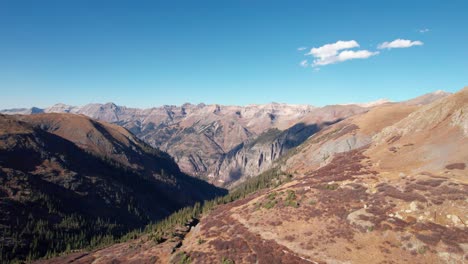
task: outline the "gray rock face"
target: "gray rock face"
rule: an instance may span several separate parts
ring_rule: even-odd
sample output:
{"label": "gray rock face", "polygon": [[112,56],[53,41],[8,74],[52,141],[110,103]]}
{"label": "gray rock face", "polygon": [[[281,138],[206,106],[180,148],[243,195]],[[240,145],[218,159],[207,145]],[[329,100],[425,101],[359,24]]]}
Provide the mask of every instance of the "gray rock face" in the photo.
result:
{"label": "gray rock face", "polygon": [[307,138],[321,129],[320,125],[307,125],[300,123],[284,131],[276,129],[271,129],[254,139],[241,144],[229,152],[217,161],[216,168],[213,173],[208,175],[208,177],[216,180],[220,185],[235,186],[248,178],[255,176],[268,169],[274,161],[293,148],[304,142]]}
{"label": "gray rock face", "polygon": [[[207,176],[210,181],[224,186],[233,187],[250,177],[255,176],[269,169],[273,162],[285,154],[290,150],[301,144],[317,132],[326,127],[350,116],[367,111],[365,108],[354,106],[328,106],[323,108],[318,108],[313,111],[301,120],[302,121],[283,131],[276,129],[271,129],[262,134],[254,139],[241,144],[226,154],[219,160],[215,171]],[[350,139],[350,144],[355,145],[361,144],[361,142],[356,142],[357,140]]]}

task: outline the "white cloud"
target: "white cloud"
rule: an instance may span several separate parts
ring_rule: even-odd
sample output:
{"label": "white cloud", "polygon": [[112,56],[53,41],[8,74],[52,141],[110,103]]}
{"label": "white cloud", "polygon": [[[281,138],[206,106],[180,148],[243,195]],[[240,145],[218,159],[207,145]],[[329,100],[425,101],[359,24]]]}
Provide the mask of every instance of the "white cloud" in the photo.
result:
{"label": "white cloud", "polygon": [[378,45],[378,49],[383,49],[402,48],[408,48],[414,46],[418,46],[423,45],[423,42],[419,41],[414,41],[402,39],[396,39],[396,40],[389,42],[384,42]]}
{"label": "white cloud", "polygon": [[309,53],[305,54],[308,55],[312,55],[315,57],[320,58],[324,58],[336,55],[337,54],[339,50],[348,49],[352,48],[359,47],[359,45],[355,40],[345,41],[341,41],[341,40],[334,43],[324,45],[320,47],[316,48],[312,48]]}
{"label": "white cloud", "polygon": [[316,58],[313,62],[312,66],[320,66],[342,62],[347,60],[358,59],[364,59],[379,54],[379,52],[374,52],[366,50],[359,50],[355,51],[349,49],[355,48],[360,46],[355,40],[345,41],[340,41],[333,43],[327,44],[317,48],[313,48],[305,55],[311,55]]}
{"label": "white cloud", "polygon": [[298,51],[302,51],[307,49],[307,47],[301,47],[297,48]]}
{"label": "white cloud", "polygon": [[431,31],[427,28],[423,28],[425,29],[421,29],[420,28],[419,33],[425,33]]}
{"label": "white cloud", "polygon": [[304,60],[300,62],[300,66],[303,67],[307,67],[309,64],[307,60]]}
{"label": "white cloud", "polygon": [[341,62],[342,61],[353,59],[363,59],[368,58],[375,55],[379,54],[379,52],[373,52],[366,50],[360,50],[356,51],[348,50],[344,50],[346,51],[342,51],[338,56]]}
{"label": "white cloud", "polygon": [[326,57],[328,58],[314,60],[314,66],[320,66],[342,62],[349,60],[356,59],[365,59],[379,54],[379,52],[374,52],[366,50],[359,50],[355,51],[351,50],[344,50],[337,55]]}

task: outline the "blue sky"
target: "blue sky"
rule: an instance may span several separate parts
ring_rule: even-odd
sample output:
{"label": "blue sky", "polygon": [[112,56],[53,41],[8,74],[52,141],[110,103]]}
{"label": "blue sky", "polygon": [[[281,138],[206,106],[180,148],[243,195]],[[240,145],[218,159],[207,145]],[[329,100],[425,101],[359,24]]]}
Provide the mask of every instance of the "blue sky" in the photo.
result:
{"label": "blue sky", "polygon": [[[244,104],[276,102],[319,105],[338,103],[371,101],[381,98],[402,100],[440,89],[453,92],[467,85],[468,69],[468,1],[257,1],[253,0],[237,1],[85,1],[42,1],[0,0],[0,108],[47,106],[60,102],[79,106],[91,102],[109,102],[136,107],[147,107],[188,102],[195,103]],[[406,48],[378,48],[385,42],[398,40],[393,47],[403,44]],[[325,50],[319,47],[339,42]],[[306,59],[307,68],[299,65]]]}

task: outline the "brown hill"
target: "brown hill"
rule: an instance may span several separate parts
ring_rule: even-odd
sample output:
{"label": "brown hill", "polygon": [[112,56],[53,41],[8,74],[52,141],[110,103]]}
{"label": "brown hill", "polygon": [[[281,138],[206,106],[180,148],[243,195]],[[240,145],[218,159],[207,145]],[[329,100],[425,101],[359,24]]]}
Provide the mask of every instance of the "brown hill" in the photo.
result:
{"label": "brown hill", "polygon": [[184,175],[168,154],[152,148],[121,127],[96,121],[84,116],[65,114],[42,114],[27,116],[0,116],[0,196],[1,260],[35,258],[46,254],[110,241],[132,229],[141,227],[150,222],[161,219],[180,208],[224,193],[225,192],[200,180]]}

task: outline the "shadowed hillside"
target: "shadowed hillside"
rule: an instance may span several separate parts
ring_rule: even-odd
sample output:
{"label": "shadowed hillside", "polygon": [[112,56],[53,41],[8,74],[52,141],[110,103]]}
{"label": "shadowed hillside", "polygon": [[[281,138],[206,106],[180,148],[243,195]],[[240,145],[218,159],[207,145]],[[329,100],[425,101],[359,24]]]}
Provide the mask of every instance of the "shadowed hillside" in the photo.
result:
{"label": "shadowed hillside", "polygon": [[185,206],[224,194],[224,191],[195,178],[183,174],[170,156],[145,144],[123,128],[96,121],[83,116],[67,114],[42,114],[31,116],[0,116],[0,210],[3,214],[0,218],[2,259],[23,258],[34,258],[57,252],[101,244],[111,242],[114,238],[135,228],[139,228],[152,221],[156,221]]}

